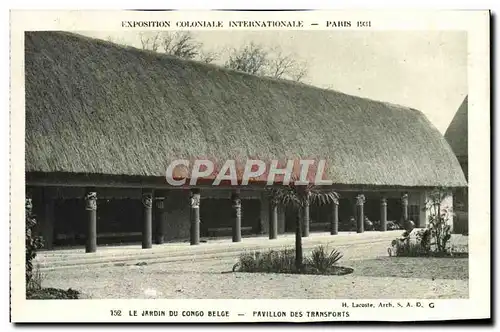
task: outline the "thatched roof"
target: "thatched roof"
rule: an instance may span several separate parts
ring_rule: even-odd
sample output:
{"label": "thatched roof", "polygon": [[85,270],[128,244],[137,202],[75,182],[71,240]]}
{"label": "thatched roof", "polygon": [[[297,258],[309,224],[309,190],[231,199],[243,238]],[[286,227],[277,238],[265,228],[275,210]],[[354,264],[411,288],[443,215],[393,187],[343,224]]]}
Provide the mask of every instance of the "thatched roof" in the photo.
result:
{"label": "thatched roof", "polygon": [[25,36],[26,104],[26,172],[64,172],[92,174],[163,176],[167,165],[173,160],[180,158],[208,157],[217,159],[257,157],[263,160],[301,158],[325,158],[328,163],[327,176],[337,184],[417,186],[463,186],[465,181],[456,157],[442,136],[421,112],[412,109],[282,80],[267,79],[204,64],[122,46],[73,34],[60,32],[27,32]]}
{"label": "thatched roof", "polygon": [[467,96],[466,96],[451,122],[447,130],[446,129],[445,137],[457,157],[468,157],[468,100]]}

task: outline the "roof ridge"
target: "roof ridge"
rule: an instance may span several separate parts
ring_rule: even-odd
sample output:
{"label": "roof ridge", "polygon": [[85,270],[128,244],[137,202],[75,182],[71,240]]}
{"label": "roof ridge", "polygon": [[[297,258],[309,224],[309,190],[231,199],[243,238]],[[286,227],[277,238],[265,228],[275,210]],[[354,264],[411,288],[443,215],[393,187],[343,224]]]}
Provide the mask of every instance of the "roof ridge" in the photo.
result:
{"label": "roof ridge", "polygon": [[219,65],[211,63],[206,63],[197,60],[178,57],[165,53],[158,52],[146,49],[142,49],[131,45],[126,45],[98,38],[87,36],[75,32],[63,31],[54,31],[52,32],[73,36],[79,38],[90,40],[107,45],[113,45],[124,50],[131,50],[140,53],[148,54],[162,58],[166,58],[177,61],[196,65],[205,68],[213,68],[221,71],[250,77],[259,80],[277,82],[285,84],[304,86],[308,88],[314,89],[325,92],[341,94],[349,97],[362,99],[367,101],[376,102],[400,109],[411,110],[415,110],[423,114],[423,112],[405,105],[394,103],[368,97],[351,94],[335,89],[321,87],[307,83],[295,81],[289,79],[266,76],[261,76],[229,68]]}

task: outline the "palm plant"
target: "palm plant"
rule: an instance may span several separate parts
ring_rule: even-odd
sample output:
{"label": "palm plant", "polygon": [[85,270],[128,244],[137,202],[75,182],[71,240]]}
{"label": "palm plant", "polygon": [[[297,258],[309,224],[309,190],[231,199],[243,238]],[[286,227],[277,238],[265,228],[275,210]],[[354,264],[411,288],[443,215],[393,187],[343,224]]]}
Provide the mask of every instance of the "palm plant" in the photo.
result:
{"label": "palm plant", "polygon": [[339,194],[332,190],[324,190],[312,184],[303,185],[296,184],[297,179],[292,179],[289,185],[270,189],[273,202],[280,205],[293,208],[298,213],[299,213],[296,224],[295,235],[295,266],[298,272],[302,269],[303,263],[302,234],[302,230],[303,210],[306,205],[315,204],[319,205],[330,204],[339,200]]}

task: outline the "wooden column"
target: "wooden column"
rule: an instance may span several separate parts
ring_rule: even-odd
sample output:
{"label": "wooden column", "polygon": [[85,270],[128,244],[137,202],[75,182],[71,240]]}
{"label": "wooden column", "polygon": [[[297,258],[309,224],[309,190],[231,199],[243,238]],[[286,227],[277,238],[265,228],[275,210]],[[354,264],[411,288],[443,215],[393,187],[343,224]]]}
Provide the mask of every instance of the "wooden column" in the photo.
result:
{"label": "wooden column", "polygon": [[97,227],[96,223],[97,219],[97,193],[94,191],[89,191],[85,196],[86,207],[87,215],[87,221],[86,244],[86,253],[91,253],[96,252],[97,246]]}
{"label": "wooden column", "polygon": [[164,242],[165,224],[164,226],[165,220],[165,197],[161,196],[157,197],[155,197],[155,203],[156,211],[155,216],[156,230],[155,243],[158,244],[163,244]]}
{"label": "wooden column", "polygon": [[303,228],[302,236],[304,237],[308,237],[309,235],[310,213],[309,215],[310,207],[309,202],[307,201],[304,206],[302,210],[303,214],[302,224]]}
{"label": "wooden column", "polygon": [[387,230],[387,199],[384,197],[382,197],[381,200],[380,220],[380,231],[384,231],[383,232]]}
{"label": "wooden column", "polygon": [[406,193],[402,195],[401,200],[402,210],[402,214],[401,218],[403,222],[407,222],[409,217],[408,214],[408,194]]}
{"label": "wooden column", "polygon": [[360,194],[356,196],[356,201],[357,229],[357,233],[363,233],[364,231],[364,210],[365,196],[362,194]]}
{"label": "wooden column", "polygon": [[200,189],[191,189],[190,206],[190,245],[198,245],[200,242]]}
{"label": "wooden column", "polygon": [[240,195],[238,190],[234,190],[231,195],[232,209],[232,241],[235,242],[241,242],[241,202]]}
{"label": "wooden column", "polygon": [[142,194],[142,202],[144,207],[143,214],[142,242],[142,249],[148,249],[152,248],[152,210],[153,200],[152,193],[148,192]]}
{"label": "wooden column", "polygon": [[332,203],[331,217],[330,224],[330,229],[331,235],[337,235],[338,233],[338,209],[339,201],[338,199],[334,199]]}
{"label": "wooden column", "polygon": [[271,197],[269,200],[269,239],[277,239],[278,231],[278,207],[275,203]]}

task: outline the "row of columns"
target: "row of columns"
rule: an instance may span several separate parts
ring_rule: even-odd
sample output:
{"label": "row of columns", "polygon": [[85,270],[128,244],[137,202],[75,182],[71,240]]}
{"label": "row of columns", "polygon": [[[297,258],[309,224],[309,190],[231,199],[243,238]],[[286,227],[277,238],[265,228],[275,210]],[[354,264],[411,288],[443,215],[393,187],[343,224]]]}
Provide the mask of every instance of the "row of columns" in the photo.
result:
{"label": "row of columns", "polygon": [[[195,245],[199,244],[200,240],[200,200],[201,198],[199,189],[192,189],[190,197],[190,244]],[[231,216],[232,220],[232,242],[241,242],[241,202],[240,193],[238,190],[234,190],[231,195],[232,212]]]}
{"label": "row of columns", "polygon": [[[365,197],[362,193],[356,196],[356,211],[357,233],[364,233],[364,211]],[[276,239],[277,237],[278,206],[271,201],[269,223],[270,221],[269,230],[269,239]],[[339,200],[335,199],[332,203],[332,208],[330,218],[330,231],[331,235],[338,235],[338,225],[339,221],[338,212]],[[309,236],[310,213],[310,205],[306,204],[302,210],[302,218],[303,222],[302,235],[304,238]],[[380,203],[380,219],[381,223],[380,227],[380,231],[387,231],[387,199],[382,196]],[[402,218],[404,222],[408,220],[408,194],[403,194],[401,198],[402,208]]]}
{"label": "row of columns", "polygon": [[[85,195],[86,208],[88,216],[88,220],[86,242],[86,252],[95,252],[97,248],[97,193],[94,191],[90,191]],[[147,249],[152,247],[153,194],[150,191],[142,194],[142,201],[144,209],[143,214],[142,243],[142,248]],[[200,243],[200,189],[191,189],[190,198],[190,245],[196,245]],[[231,195],[232,209],[232,242],[241,242],[241,200],[239,190],[234,190]],[[269,239],[277,239],[278,229],[278,206],[271,198],[269,209]],[[357,233],[364,233],[364,209],[365,197],[362,193],[356,196],[356,207]],[[332,209],[330,217],[330,233],[334,235],[338,234],[338,210],[339,202],[337,199],[332,202]],[[309,230],[310,218],[309,213],[310,207],[307,203],[302,210],[302,237],[309,237]],[[381,218],[381,231],[386,231],[387,219],[387,201],[384,196],[381,200],[381,210],[380,214]],[[163,220],[164,216],[164,197],[155,197],[159,220]],[[404,221],[408,220],[408,195],[404,194],[401,199],[402,201],[402,217]],[[164,235],[164,222],[160,222],[156,240],[156,244],[162,244]]]}
{"label": "row of columns", "polygon": [[[86,244],[85,248],[87,253],[96,252],[97,248],[97,192],[93,191],[88,191],[85,196],[85,208],[87,212],[87,221]],[[147,192],[142,194],[143,213],[142,232],[142,248],[147,249],[152,248],[153,240],[153,229],[152,225],[153,215],[153,196],[152,192]],[[154,197],[154,201],[156,202],[157,214],[157,218],[162,221],[165,217],[164,204],[164,197]],[[159,222],[158,225],[157,235],[155,241],[158,245],[164,243],[164,222]]]}

